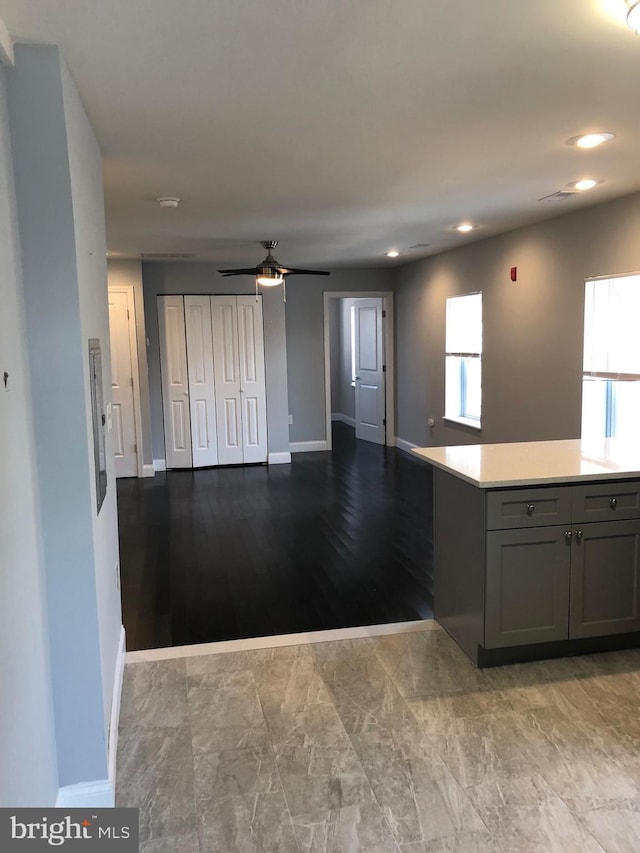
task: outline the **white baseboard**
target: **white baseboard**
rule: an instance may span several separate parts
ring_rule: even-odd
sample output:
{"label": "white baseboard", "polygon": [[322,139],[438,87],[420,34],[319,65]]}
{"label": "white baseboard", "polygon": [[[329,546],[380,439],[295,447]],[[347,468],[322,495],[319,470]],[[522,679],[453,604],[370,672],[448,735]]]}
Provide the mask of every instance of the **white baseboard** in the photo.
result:
{"label": "white baseboard", "polygon": [[355,428],[356,423],[354,418],[345,414],[339,413],[331,413],[331,420],[341,422]]}
{"label": "white baseboard", "polygon": [[287,464],[291,463],[291,452],[275,452],[268,454],[268,464]]}
{"label": "white baseboard", "polygon": [[149,477],[153,477],[155,473],[155,463],[153,464],[143,464],[142,469],[142,477],[145,478]]}
{"label": "white baseboard", "polygon": [[397,448],[406,452],[410,452],[414,448],[418,447],[419,445],[410,442],[400,438],[396,436],[395,440],[395,444]]}
{"label": "white baseboard", "polygon": [[127,652],[127,663],[131,664],[238,651],[246,651],[295,645],[353,639],[359,639],[398,634],[442,630],[434,619],[406,622],[317,631],[234,640],[177,647],[168,647]]}
{"label": "white baseboard", "polygon": [[79,783],[59,788],[55,808],[113,808],[115,804],[115,789],[109,779]]}
{"label": "white baseboard", "polygon": [[166,459],[154,459],[153,464],[154,472],[159,472],[166,471]]}
{"label": "white baseboard", "polygon": [[296,442],[290,443],[290,453],[325,451],[329,448],[325,439],[320,441],[316,441]]}
{"label": "white baseboard", "polygon": [[124,670],[126,659],[126,635],[124,626],[121,626],[120,636],[114,678],[109,730],[108,755],[108,778],[115,792],[116,774],[116,762],[118,739],[119,721],[122,693]]}
{"label": "white baseboard", "polygon": [[120,636],[115,669],[109,729],[108,754],[108,778],[88,781],[66,786],[59,788],[55,804],[56,808],[113,808],[115,804],[116,770],[116,760],[120,709],[124,668],[126,660],[126,638],[124,626],[121,626]]}

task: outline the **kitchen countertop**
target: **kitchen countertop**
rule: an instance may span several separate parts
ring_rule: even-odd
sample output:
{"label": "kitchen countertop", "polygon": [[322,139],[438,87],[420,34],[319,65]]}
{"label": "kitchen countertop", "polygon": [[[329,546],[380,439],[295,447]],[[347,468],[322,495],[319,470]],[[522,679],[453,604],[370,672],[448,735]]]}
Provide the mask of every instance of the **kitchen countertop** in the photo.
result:
{"label": "kitchen countertop", "polygon": [[578,440],[567,440],[414,448],[412,452],[425,461],[480,488],[495,488],[552,483],[556,484],[586,481],[640,478],[640,439],[633,444],[615,439],[605,439],[596,443]]}

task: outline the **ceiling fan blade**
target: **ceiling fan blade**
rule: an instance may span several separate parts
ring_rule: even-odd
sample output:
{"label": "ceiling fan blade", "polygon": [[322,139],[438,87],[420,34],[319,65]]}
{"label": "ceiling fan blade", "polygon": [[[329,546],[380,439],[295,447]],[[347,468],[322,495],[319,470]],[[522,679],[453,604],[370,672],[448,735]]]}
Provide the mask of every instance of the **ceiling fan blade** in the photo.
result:
{"label": "ceiling fan blade", "polygon": [[256,275],[258,272],[258,268],[243,268],[241,269],[219,270],[217,271],[223,276],[243,275],[244,274]]}
{"label": "ceiling fan blade", "polygon": [[329,271],[314,270],[291,268],[278,268],[278,272],[284,275],[293,275],[297,274],[310,275],[330,275]]}

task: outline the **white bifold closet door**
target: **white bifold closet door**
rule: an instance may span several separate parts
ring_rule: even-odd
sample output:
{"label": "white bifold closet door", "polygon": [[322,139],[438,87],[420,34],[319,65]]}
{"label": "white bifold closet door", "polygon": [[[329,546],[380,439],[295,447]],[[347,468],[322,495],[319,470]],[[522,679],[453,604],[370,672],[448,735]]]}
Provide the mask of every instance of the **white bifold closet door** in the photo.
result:
{"label": "white bifold closet door", "polygon": [[182,296],[158,296],[158,312],[161,366],[166,468],[192,468],[191,431],[189,405],[189,389],[184,310],[184,300]]}
{"label": "white bifold closet door", "polygon": [[158,300],[166,458],[166,468],[178,468],[265,462],[267,458],[266,398],[262,309],[262,301],[254,296],[204,296],[159,296]]}
{"label": "white bifold closet door", "polygon": [[224,464],[265,462],[267,458],[266,396],[262,307],[262,300],[248,296],[212,296],[212,313],[219,464]]}
{"label": "white bifold closet door", "polygon": [[206,295],[184,297],[185,322],[189,387],[189,406],[191,427],[192,459],[193,467],[213,466],[218,464],[218,455],[216,427],[214,376],[211,312],[211,297]]}

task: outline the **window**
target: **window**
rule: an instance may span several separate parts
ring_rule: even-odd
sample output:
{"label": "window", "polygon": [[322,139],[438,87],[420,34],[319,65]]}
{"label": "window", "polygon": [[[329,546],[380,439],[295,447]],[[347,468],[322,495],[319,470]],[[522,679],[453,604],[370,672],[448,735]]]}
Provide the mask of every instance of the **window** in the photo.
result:
{"label": "window", "polygon": [[445,403],[445,417],[479,429],[481,424],[481,365],[482,343],[482,293],[472,293],[464,296],[449,298],[446,304]]}
{"label": "window", "polygon": [[640,424],[640,338],[638,334],[638,319],[640,315],[640,275],[585,282],[585,295],[582,419],[582,438],[596,442],[612,437],[636,441]]}

